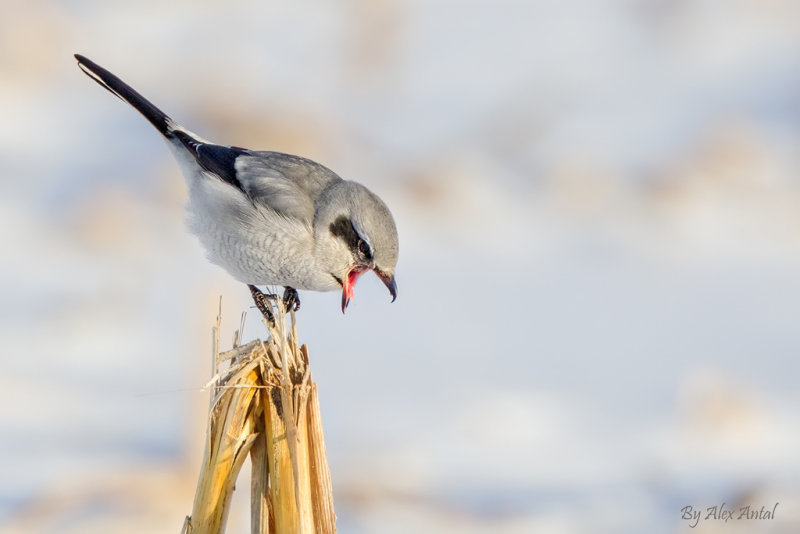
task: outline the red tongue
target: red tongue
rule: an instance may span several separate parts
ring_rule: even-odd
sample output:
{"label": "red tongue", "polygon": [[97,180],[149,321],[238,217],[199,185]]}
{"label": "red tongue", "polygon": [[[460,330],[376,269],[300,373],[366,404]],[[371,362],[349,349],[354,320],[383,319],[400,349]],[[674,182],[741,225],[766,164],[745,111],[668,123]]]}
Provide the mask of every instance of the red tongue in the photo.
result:
{"label": "red tongue", "polygon": [[356,267],[349,272],[344,284],[343,283],[342,302],[342,311],[345,312],[350,300],[353,296],[354,286],[358,278],[367,269]]}

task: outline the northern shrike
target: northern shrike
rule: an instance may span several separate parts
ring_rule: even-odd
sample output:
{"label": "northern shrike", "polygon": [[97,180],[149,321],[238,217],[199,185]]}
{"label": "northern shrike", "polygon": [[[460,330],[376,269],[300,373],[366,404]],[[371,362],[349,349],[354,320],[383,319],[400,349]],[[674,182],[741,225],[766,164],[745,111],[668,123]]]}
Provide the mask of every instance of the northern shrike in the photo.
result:
{"label": "northern shrike", "polygon": [[284,300],[288,307],[300,308],[296,289],[317,291],[342,290],[341,304],[343,313],[353,295],[354,284],[360,275],[369,270],[374,271],[387,287],[394,301],[397,293],[394,272],[398,257],[398,237],[393,217],[383,201],[361,184],[343,179],[327,168],[309,159],[277,152],[257,151],[211,143],[182,127],[115,75],[83,56],[75,54],[79,67],[97,83],[135,108],[161,133],[179,164],[188,186],[188,226],[201,240],[211,261],[223,267],[236,279],[249,285],[258,305],[260,292],[254,285],[285,286]]}

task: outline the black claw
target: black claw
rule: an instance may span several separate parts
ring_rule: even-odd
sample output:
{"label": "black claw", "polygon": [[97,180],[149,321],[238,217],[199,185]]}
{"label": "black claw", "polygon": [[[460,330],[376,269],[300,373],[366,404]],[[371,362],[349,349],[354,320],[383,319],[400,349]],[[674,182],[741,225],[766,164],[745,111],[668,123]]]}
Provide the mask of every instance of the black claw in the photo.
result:
{"label": "black claw", "polygon": [[248,285],[254,302],[257,309],[261,312],[263,317],[268,320],[271,324],[275,324],[274,316],[268,301],[269,298],[274,298],[277,296],[270,294],[266,294],[264,293],[254,285]]}
{"label": "black claw", "polygon": [[287,312],[295,311],[299,311],[300,307],[300,301],[299,296],[297,292],[294,288],[287,286],[285,289],[283,297],[283,301]]}

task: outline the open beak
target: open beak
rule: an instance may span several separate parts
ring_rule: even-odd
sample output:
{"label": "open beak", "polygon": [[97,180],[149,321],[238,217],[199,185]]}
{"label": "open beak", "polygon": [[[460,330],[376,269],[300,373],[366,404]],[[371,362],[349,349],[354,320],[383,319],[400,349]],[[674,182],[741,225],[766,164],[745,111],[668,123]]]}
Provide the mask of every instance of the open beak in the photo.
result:
{"label": "open beak", "polygon": [[[343,283],[342,298],[342,311],[344,314],[353,296],[354,286],[359,276],[368,269],[356,267],[349,272]],[[392,302],[394,302],[397,296],[397,288],[394,276],[390,274],[384,273],[376,269],[375,272],[388,289],[392,297]]]}

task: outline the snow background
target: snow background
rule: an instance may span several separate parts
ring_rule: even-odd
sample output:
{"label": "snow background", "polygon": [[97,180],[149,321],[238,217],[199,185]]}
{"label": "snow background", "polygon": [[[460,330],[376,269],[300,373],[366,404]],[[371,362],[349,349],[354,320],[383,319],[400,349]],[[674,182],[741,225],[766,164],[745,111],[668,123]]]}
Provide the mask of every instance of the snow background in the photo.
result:
{"label": "snow background", "polygon": [[[363,277],[346,317],[338,311],[339,295],[301,293],[300,339],[308,344],[319,387],[341,533],[460,532],[795,532],[800,526],[800,363],[800,277],[800,4],[786,0],[666,2],[660,0],[455,2],[442,0],[263,3],[34,1],[4,4],[0,28],[0,444],[0,532],[177,532],[191,507],[205,426],[212,326],[222,294],[224,340],[230,340],[250,302],[246,289],[206,261],[198,242],[183,229],[184,184],[170,154],[147,122],[82,75],[70,55],[80,52],[118,74],[183,125],[219,143],[302,154],[374,189],[394,211],[400,233],[399,296],[394,305],[375,276]],[[704,508],[721,504],[778,507],[774,521],[688,524],[680,518],[684,505]],[[248,531],[244,492],[227,531]],[[264,334],[251,310],[246,321],[245,340]]]}

